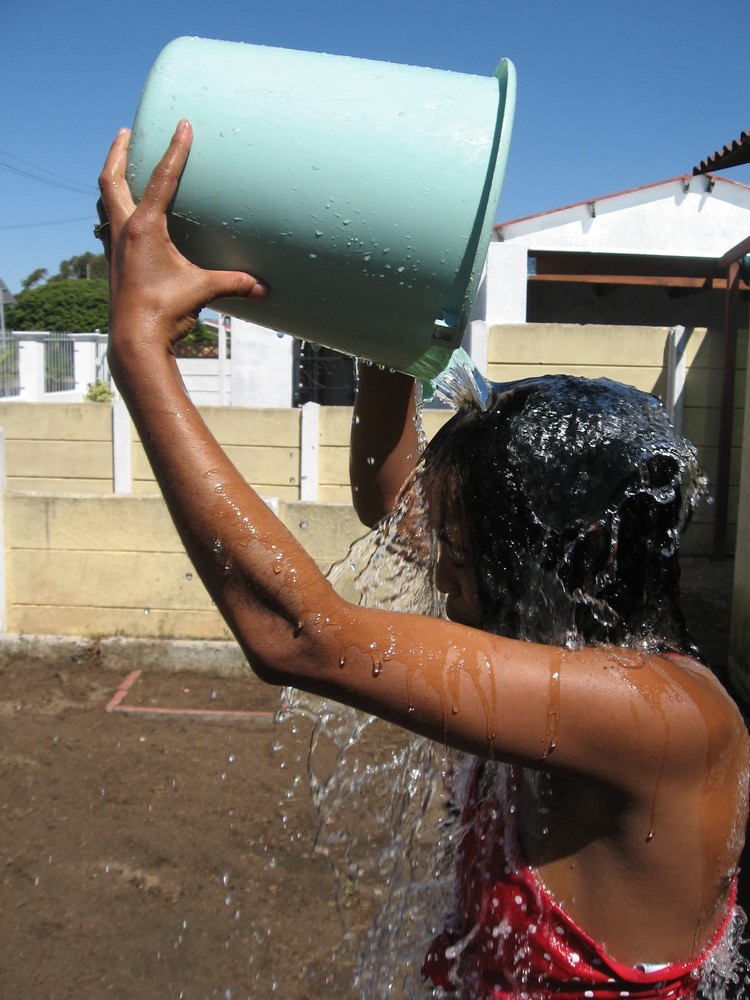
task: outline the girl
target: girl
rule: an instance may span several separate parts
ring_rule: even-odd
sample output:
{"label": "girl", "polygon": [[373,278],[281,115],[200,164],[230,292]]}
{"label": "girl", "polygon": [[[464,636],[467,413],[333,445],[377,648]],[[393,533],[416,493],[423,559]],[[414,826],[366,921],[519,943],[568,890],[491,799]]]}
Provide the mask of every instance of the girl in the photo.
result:
{"label": "girl", "polygon": [[[438,538],[437,583],[446,596],[448,621],[358,607],[338,597],[312,561],[229,462],[185,392],[172,350],[203,306],[220,297],[260,298],[273,293],[250,274],[201,270],[181,256],[169,239],[166,217],[191,146],[192,128],[183,120],[136,208],[125,179],[129,132],[116,137],[100,177],[102,223],[110,264],[110,363],[188,553],[256,673],[271,684],[289,684],[345,703],[477,756],[466,808],[467,832],[459,852],[459,918],[429,950],[424,970],[433,983],[472,1000],[514,996],[695,996],[702,969],[728,930],[747,811],[748,740],[742,720],[732,700],[695,656],[674,609],[674,549],[690,490],[690,459],[659,425],[655,435],[665,445],[652,464],[624,425],[636,407],[615,389],[605,403],[594,392],[582,411],[571,410],[575,395],[555,381],[501,391],[489,413],[460,413],[434,448],[439,459],[426,472],[432,530]],[[494,770],[497,761],[510,765],[501,798]],[[648,580],[652,599],[640,606],[635,581]],[[391,502],[386,488],[369,513]],[[530,486],[534,503],[522,500]]]}

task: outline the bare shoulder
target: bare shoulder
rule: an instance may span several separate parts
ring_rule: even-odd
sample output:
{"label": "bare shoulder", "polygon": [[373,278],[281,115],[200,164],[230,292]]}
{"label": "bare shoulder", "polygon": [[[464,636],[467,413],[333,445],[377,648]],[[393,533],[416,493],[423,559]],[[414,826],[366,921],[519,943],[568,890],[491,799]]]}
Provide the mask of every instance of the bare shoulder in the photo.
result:
{"label": "bare shoulder", "polygon": [[713,672],[690,657],[600,647],[591,649],[582,658],[588,669],[567,671],[562,700],[567,713],[560,716],[560,745],[566,737],[568,764],[581,775],[603,780],[635,797],[658,781],[684,786],[704,779],[708,768],[719,781],[737,781],[737,775],[748,767],[748,734],[741,712]]}
{"label": "bare shoulder", "polygon": [[703,726],[710,741],[720,743],[734,735],[747,736],[747,727],[739,707],[718,678],[707,666],[687,656],[670,654],[653,657],[653,671],[664,676],[677,697],[681,694],[688,713],[695,715]]}

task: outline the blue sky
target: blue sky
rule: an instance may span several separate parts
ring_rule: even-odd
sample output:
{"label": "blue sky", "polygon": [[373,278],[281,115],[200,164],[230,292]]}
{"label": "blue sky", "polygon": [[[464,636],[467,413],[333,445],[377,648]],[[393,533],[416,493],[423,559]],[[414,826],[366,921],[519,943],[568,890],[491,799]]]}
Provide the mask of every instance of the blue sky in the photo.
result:
{"label": "blue sky", "polygon": [[[746,0],[628,0],[535,0],[464,0],[461,5],[440,0],[386,0],[365,4],[352,0],[175,0],[130,0],[126,5],[99,0],[5,0],[1,31],[3,93],[0,134],[0,276],[13,292],[36,267],[55,273],[61,260],[99,247],[90,230],[95,219],[96,178],[110,142],[120,125],[131,125],[146,74],[163,46],[178,35],[194,35],[366,57],[491,76],[500,57],[511,58],[519,78],[516,123],[498,220],[507,220],[680,175],[750,127],[750,21]],[[750,184],[750,166],[724,172],[727,178]]]}

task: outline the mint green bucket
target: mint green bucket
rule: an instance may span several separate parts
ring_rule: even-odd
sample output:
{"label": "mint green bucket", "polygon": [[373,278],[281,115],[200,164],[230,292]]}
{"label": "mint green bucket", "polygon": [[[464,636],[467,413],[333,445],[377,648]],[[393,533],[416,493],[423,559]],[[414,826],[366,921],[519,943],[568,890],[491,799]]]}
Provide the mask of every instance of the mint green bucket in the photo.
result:
{"label": "mint green bucket", "polygon": [[127,177],[137,199],[181,118],[191,119],[195,141],[172,209],[169,225],[173,241],[189,259],[204,267],[249,271],[269,285],[271,294],[263,303],[230,299],[214,304],[217,310],[427,379],[439,373],[461,341],[484,264],[504,174],[515,104],[515,70],[505,59],[492,78],[360,59],[184,36],[162,50],[147,79],[134,123]]}

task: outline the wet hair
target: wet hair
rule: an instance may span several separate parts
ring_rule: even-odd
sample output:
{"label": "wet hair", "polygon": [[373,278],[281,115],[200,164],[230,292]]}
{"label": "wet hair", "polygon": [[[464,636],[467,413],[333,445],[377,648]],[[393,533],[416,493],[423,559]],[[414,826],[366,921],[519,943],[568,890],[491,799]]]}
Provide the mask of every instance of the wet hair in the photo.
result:
{"label": "wet hair", "polygon": [[458,518],[466,530],[476,571],[482,626],[486,631],[532,641],[571,646],[604,643],[698,654],[679,606],[678,543],[706,486],[693,446],[676,432],[658,398],[606,379],[590,380],[565,375],[497,385],[486,410],[466,405],[442,428],[425,451],[423,474],[432,525],[437,531],[447,519]]}

